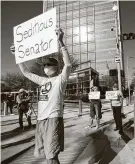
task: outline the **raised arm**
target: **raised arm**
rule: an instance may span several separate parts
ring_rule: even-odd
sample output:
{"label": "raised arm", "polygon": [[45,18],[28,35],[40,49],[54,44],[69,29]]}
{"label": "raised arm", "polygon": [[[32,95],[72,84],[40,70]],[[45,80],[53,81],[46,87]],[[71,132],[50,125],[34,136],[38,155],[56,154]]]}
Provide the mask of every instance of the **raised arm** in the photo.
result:
{"label": "raised arm", "polygon": [[26,66],[24,63],[20,63],[22,64],[18,64],[20,68],[20,69],[24,76],[28,78],[30,80],[39,85],[42,85],[44,80],[45,80],[45,77],[41,77],[35,74],[30,72],[30,71]]}
{"label": "raised arm", "polygon": [[[43,85],[41,84],[45,81],[45,77],[41,77],[33,73],[31,73],[29,69],[28,69],[24,63],[20,63],[22,64],[18,64],[20,69],[24,76],[28,78],[30,80],[39,85]],[[15,47],[13,43],[12,46],[10,48],[12,54],[15,54]]]}
{"label": "raised arm", "polygon": [[70,74],[71,68],[71,63],[69,54],[63,42],[63,36],[64,34],[62,30],[60,29],[56,29],[56,33],[58,36],[58,42],[61,48],[62,53],[63,57],[64,65],[62,72],[62,74],[63,78],[67,80]]}

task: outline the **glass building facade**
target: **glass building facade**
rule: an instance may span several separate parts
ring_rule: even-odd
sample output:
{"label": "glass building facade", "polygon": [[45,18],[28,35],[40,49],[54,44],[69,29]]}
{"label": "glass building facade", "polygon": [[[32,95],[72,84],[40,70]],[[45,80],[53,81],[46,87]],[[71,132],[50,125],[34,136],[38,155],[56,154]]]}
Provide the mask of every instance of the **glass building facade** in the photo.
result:
{"label": "glass building facade", "polygon": [[[119,3],[116,1],[44,1],[44,11],[50,10],[51,8],[56,7],[57,9],[57,23],[63,30],[65,34],[64,41],[70,54],[78,61],[79,65],[78,69],[88,68],[90,65],[94,69],[99,72],[100,76],[102,74],[107,75],[109,69],[116,69],[117,67],[116,63],[114,62],[114,58],[117,54],[117,50],[116,37],[120,31],[119,26],[120,22],[119,19],[116,21],[115,13],[112,9],[113,5]],[[116,30],[116,22],[118,28]]]}

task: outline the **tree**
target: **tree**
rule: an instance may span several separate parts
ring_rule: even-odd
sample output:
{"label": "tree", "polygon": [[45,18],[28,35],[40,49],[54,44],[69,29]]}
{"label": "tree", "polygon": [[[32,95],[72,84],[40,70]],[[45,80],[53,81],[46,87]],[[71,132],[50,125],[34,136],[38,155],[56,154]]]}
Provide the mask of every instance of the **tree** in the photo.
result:
{"label": "tree", "polygon": [[21,88],[29,89],[31,86],[32,88],[37,86],[28,79],[22,75],[21,76],[18,72],[17,74],[15,73],[7,73],[6,75],[1,77],[1,80],[5,82],[6,84],[7,85],[2,85],[1,90],[2,92],[9,91],[9,92],[12,91],[17,91]]}
{"label": "tree", "polygon": [[115,76],[113,76],[105,75],[101,77],[101,81],[105,82],[104,83],[104,87],[105,86],[109,89],[111,89],[114,84],[114,83],[118,83],[118,78]]}

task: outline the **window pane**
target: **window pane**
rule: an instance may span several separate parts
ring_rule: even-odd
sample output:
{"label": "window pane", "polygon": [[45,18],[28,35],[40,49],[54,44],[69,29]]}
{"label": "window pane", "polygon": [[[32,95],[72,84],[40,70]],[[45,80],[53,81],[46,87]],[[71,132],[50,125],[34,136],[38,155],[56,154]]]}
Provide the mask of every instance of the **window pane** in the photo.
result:
{"label": "window pane", "polygon": [[73,26],[79,26],[79,19],[75,18],[77,19],[73,19]]}
{"label": "window pane", "polygon": [[72,11],[68,11],[70,12],[67,12],[67,19],[72,18]]}
{"label": "window pane", "polygon": [[72,53],[72,46],[67,46],[67,49],[69,53]]}
{"label": "window pane", "polygon": [[64,13],[60,13],[60,20],[65,20],[66,18],[66,14]]}
{"label": "window pane", "polygon": [[80,16],[86,16],[86,9],[81,9],[80,12]]}
{"label": "window pane", "polygon": [[88,43],[88,51],[95,51],[95,44],[93,43]]}
{"label": "window pane", "polygon": [[79,2],[75,2],[74,4],[73,2],[73,9],[78,9],[79,7]]}
{"label": "window pane", "polygon": [[67,20],[67,27],[72,27],[72,20]]}
{"label": "window pane", "polygon": [[73,30],[73,34],[79,34],[79,27],[74,27]]}
{"label": "window pane", "polygon": [[94,41],[94,34],[88,34],[88,41]]}
{"label": "window pane", "polygon": [[81,42],[87,42],[87,34],[85,33],[86,34],[81,34]]}
{"label": "window pane", "polygon": [[60,26],[62,29],[66,27],[66,22],[64,21],[60,21]]}
{"label": "window pane", "polygon": [[79,36],[74,36],[73,39],[73,43],[79,43]]}
{"label": "window pane", "polygon": [[94,11],[94,8],[92,7],[88,7],[87,10],[87,15],[93,15]]}
{"label": "window pane", "polygon": [[67,5],[67,11],[73,10],[72,9],[72,3],[68,4]]}
{"label": "window pane", "polygon": [[73,11],[73,18],[79,17],[79,11],[77,10],[78,11]]}
{"label": "window pane", "polygon": [[88,32],[90,32],[94,31],[94,25],[88,25],[87,28],[88,28]]}
{"label": "window pane", "polygon": [[65,12],[66,10],[66,5],[60,5],[60,12]]}
{"label": "window pane", "polygon": [[[95,53],[92,53],[88,52],[88,60],[93,60],[91,61],[95,60]],[[92,64],[92,63],[91,62],[91,64]],[[94,68],[94,67],[93,66],[93,68]]]}
{"label": "window pane", "polygon": [[87,60],[87,54],[82,54],[81,52],[81,62],[86,62]]}
{"label": "window pane", "polygon": [[67,31],[67,35],[72,35],[72,28],[68,28]]}
{"label": "window pane", "polygon": [[80,52],[80,45],[74,45],[73,48],[73,53]]}
{"label": "window pane", "polygon": [[82,17],[81,19],[80,17],[80,23],[81,25],[86,24],[86,17]]}
{"label": "window pane", "polygon": [[90,22],[94,22],[94,16],[88,16],[87,21]]}
{"label": "window pane", "polygon": [[80,26],[80,32],[81,34],[85,34],[87,31],[86,26]]}
{"label": "window pane", "polygon": [[68,37],[67,39],[66,37],[66,41],[67,45],[71,45],[72,43],[72,37]]}
{"label": "window pane", "polygon": [[81,47],[81,52],[86,52],[87,50],[87,44],[82,44]]}
{"label": "window pane", "polygon": [[86,8],[87,6],[87,5],[86,1],[80,1],[80,8]]}

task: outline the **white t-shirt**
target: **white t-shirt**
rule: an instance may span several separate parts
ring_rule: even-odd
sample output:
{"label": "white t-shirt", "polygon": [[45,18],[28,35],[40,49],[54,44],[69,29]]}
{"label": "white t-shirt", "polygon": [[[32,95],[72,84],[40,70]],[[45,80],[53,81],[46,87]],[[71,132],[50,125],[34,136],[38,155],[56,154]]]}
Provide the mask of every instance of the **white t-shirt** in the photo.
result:
{"label": "white t-shirt", "polygon": [[[68,79],[70,74],[71,66],[65,65],[62,71],[62,73],[55,77],[48,78],[39,76],[30,72],[27,67],[23,64],[19,64],[19,66],[23,74],[32,81],[36,83],[40,86],[39,100],[38,105],[38,120],[42,120],[48,118],[59,117],[63,117],[63,102],[64,104],[63,96],[66,88],[67,82]],[[62,53],[68,53],[65,47],[62,47]]]}
{"label": "white t-shirt", "polygon": [[58,75],[60,76],[49,78],[46,80],[45,84],[40,87],[39,101],[38,104],[38,120],[42,120],[46,118],[61,117],[63,117],[63,106],[64,102],[63,98],[67,82],[67,80],[64,80],[62,74]]}

